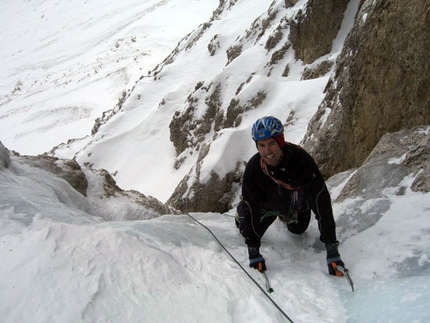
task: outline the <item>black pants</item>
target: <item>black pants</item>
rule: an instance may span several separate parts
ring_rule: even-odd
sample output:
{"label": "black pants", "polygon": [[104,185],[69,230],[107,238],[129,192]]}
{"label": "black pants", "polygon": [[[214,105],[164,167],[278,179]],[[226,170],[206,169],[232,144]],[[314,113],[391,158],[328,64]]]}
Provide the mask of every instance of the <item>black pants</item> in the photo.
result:
{"label": "black pants", "polygon": [[[297,222],[287,224],[287,228],[291,233],[296,234],[300,234],[304,233],[307,229],[309,225],[311,216],[311,211],[309,208],[297,213]],[[250,235],[245,231],[250,226],[245,224],[245,218],[250,219],[249,213],[250,211],[248,206],[245,201],[241,201],[237,208],[237,215],[235,219],[236,226],[238,227],[241,234],[246,238]],[[259,234],[261,237],[275,220],[276,220],[277,216],[276,212],[265,212],[259,216],[260,221],[259,228]],[[244,213],[248,212],[248,214]]]}
{"label": "black pants", "polygon": [[307,229],[309,225],[311,217],[311,211],[312,210],[308,209],[306,210],[301,212],[297,212],[298,216],[297,219],[298,223],[293,223],[287,224],[287,227],[289,231],[295,234],[300,234],[304,233]]}

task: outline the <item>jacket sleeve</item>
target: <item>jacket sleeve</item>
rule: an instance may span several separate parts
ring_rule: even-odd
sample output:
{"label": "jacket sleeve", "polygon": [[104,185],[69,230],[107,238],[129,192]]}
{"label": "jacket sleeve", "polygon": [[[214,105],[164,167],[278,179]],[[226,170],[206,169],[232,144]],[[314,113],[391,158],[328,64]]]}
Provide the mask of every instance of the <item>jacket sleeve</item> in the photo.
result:
{"label": "jacket sleeve", "polygon": [[250,247],[260,247],[260,242],[262,235],[260,227],[261,206],[261,202],[263,194],[262,189],[260,186],[256,166],[258,159],[255,155],[248,163],[244,172],[242,188],[242,215],[244,219],[243,228],[241,232],[245,239],[246,244]]}
{"label": "jacket sleeve", "polygon": [[303,150],[300,158],[303,169],[301,176],[302,187],[303,187],[306,199],[318,222],[318,226],[320,231],[320,240],[325,243],[336,242],[336,236],[335,223],[332,209],[331,198],[323,177],[319,170],[319,169],[312,157],[308,153]]}

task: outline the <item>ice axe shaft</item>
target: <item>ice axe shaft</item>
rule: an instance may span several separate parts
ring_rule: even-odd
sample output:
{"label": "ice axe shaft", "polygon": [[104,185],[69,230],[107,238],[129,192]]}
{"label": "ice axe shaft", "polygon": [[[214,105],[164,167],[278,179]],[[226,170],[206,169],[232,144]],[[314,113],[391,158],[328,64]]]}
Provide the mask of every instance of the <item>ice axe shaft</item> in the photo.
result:
{"label": "ice axe shaft", "polygon": [[353,292],[354,292],[354,287],[353,282],[349,274],[349,270],[342,266],[336,264],[336,262],[332,262],[331,265],[334,270],[337,277],[341,277],[344,276],[347,280]]}
{"label": "ice axe shaft", "polygon": [[264,264],[260,263],[258,265],[258,270],[261,272],[265,279],[266,283],[266,288],[267,292],[272,293],[274,291],[273,288],[271,288],[269,280],[266,274],[263,269],[263,265]]}
{"label": "ice axe shaft", "polygon": [[269,293],[272,293],[274,291],[273,288],[271,288],[269,280],[265,272],[262,272],[263,275],[266,281],[266,288]]}

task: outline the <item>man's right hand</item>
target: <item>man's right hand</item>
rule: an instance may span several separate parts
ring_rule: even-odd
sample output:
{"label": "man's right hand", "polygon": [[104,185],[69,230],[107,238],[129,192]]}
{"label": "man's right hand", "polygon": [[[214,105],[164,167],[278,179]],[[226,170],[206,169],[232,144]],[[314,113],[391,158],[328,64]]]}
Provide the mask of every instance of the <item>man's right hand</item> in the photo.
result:
{"label": "man's right hand", "polygon": [[346,267],[341,259],[338,249],[339,241],[334,241],[336,242],[324,244],[326,245],[325,246],[327,251],[327,263],[328,267],[329,275],[339,276],[343,275],[339,275],[337,269],[336,271],[336,266],[340,266],[344,268]]}
{"label": "man's right hand", "polygon": [[263,257],[259,252],[259,248],[252,247],[248,247],[249,261],[250,261],[249,264],[250,267],[258,270],[261,272],[263,272],[267,270],[265,263],[265,259]]}

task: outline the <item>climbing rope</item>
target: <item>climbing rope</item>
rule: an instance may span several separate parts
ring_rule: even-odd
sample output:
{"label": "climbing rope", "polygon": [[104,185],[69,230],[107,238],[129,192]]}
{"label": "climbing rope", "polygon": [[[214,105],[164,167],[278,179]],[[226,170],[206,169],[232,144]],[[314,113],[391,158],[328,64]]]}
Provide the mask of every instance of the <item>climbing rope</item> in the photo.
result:
{"label": "climbing rope", "polygon": [[[187,216],[188,216],[195,222],[207,230],[221,247],[232,259],[245,273],[257,286],[263,293],[280,312],[290,323],[294,323],[290,318],[278,305],[266,292],[258,283],[245,269],[239,262],[227,249],[215,235],[210,229],[192,216],[188,213],[187,212]],[[267,276],[263,273],[266,279],[266,282],[268,282]]]}

